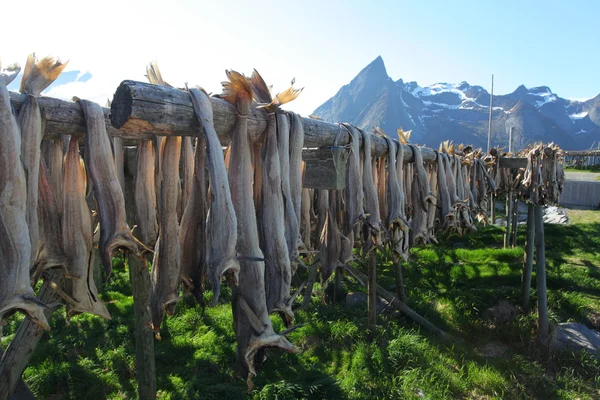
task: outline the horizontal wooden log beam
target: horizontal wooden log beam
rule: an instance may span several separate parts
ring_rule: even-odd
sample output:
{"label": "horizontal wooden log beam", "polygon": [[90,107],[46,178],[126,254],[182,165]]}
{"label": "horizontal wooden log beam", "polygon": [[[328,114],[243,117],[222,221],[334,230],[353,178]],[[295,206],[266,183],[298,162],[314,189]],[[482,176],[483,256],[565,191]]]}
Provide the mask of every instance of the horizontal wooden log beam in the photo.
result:
{"label": "horizontal wooden log beam", "polygon": [[[154,134],[164,136],[174,135],[191,136],[197,135],[200,128],[195,115],[189,93],[184,90],[141,82],[126,80],[121,83],[116,92],[112,101],[110,116],[113,127],[133,135]],[[305,146],[318,148],[331,146],[337,138],[337,143],[342,146],[350,143],[350,135],[336,123],[331,123],[309,118],[302,118],[305,136],[304,142]],[[227,145],[230,140],[229,136],[234,126],[236,118],[235,106],[219,98],[211,97],[214,115],[214,125],[222,144]],[[251,109],[248,119],[248,129],[252,140],[257,140],[266,129],[267,113],[261,109]],[[386,141],[381,137],[373,136],[373,156],[384,156],[388,151]],[[432,149],[422,148],[424,161],[434,162],[436,157]],[[412,152],[407,146],[403,146],[405,162],[410,162],[414,160]]]}
{"label": "horizontal wooden log beam", "polygon": [[[38,103],[41,109],[42,117],[45,121],[44,139],[58,139],[62,135],[85,135],[85,121],[83,113],[80,106],[76,103],[49,97],[38,97]],[[103,107],[108,135],[122,137],[125,139],[139,139],[143,136],[150,138],[152,135],[132,135],[127,132],[117,130],[111,126],[109,116],[110,110]],[[28,95],[14,92],[9,92],[12,106],[18,114]]]}

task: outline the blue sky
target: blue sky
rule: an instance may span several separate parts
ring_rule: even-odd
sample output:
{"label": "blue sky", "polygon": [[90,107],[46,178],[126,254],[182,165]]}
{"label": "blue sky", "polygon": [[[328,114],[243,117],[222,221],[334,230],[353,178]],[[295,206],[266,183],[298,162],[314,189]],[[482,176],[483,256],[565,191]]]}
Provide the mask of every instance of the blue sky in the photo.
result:
{"label": "blue sky", "polygon": [[[293,77],[306,91],[287,108],[307,115],[334,94],[379,54],[383,57],[389,75],[395,80],[416,81],[422,86],[440,82],[467,82],[490,88],[490,75],[495,73],[495,94],[511,93],[520,83],[528,87],[546,85],[563,98],[590,98],[600,93],[600,55],[596,48],[600,1],[417,1],[300,1],[263,2],[235,1],[222,2],[196,1],[100,1],[85,9],[79,1],[31,1],[27,5],[37,12],[28,14],[27,30],[19,18],[7,19],[3,32],[20,32],[13,40],[3,40],[0,55],[5,62],[24,62],[27,54],[34,51],[40,56],[49,54],[70,60],[68,70],[92,75],[72,82],[59,82],[47,91],[48,95],[70,99],[74,95],[104,103],[123,79],[144,80],[145,64],[157,59],[166,80],[175,85],[196,84],[218,93],[227,67],[249,74],[256,67],[275,91],[283,89]],[[13,2],[14,15],[19,15],[21,5]]]}

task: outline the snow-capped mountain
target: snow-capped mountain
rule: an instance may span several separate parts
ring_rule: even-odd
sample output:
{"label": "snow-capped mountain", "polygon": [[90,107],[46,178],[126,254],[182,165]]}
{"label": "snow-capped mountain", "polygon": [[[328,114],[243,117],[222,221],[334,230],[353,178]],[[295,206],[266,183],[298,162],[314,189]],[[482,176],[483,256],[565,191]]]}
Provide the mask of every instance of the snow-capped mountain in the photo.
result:
{"label": "snow-capped mountain", "polygon": [[[485,148],[487,141],[490,95],[482,86],[471,86],[466,81],[457,84],[439,83],[422,88],[415,82],[405,82],[401,79],[395,82],[388,76],[382,57],[377,57],[348,84],[342,87],[337,94],[315,110],[314,115],[331,122],[349,122],[364,129],[380,126],[388,134],[395,136],[396,129],[413,130],[412,141],[436,147],[442,140],[451,139],[458,143],[469,143]],[[535,141],[554,142],[566,149],[588,148],[594,141],[600,140],[600,95],[584,102],[567,100],[558,96],[545,86],[530,88],[521,85],[514,92],[504,95],[495,95],[493,101],[492,146],[506,146],[508,141],[508,131],[510,127],[515,127],[515,144],[518,149]]]}

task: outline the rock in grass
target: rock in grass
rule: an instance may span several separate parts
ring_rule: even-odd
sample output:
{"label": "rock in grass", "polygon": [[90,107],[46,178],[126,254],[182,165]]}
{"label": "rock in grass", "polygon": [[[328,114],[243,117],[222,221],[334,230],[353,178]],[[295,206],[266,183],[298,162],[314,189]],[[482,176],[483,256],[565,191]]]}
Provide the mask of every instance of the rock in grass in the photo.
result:
{"label": "rock in grass", "polygon": [[350,307],[354,307],[361,306],[366,304],[368,300],[368,295],[362,292],[351,292],[346,295],[346,305]]}
{"label": "rock in grass", "polygon": [[583,324],[571,322],[558,324],[551,334],[550,341],[550,349],[552,353],[558,353],[566,351],[570,351],[579,352],[586,351],[593,355],[600,357],[600,332],[590,329]]}
{"label": "rock in grass", "polygon": [[509,302],[505,300],[502,300],[496,305],[487,309],[483,313],[483,317],[493,325],[498,326],[508,322],[514,319],[517,315],[517,308]]}

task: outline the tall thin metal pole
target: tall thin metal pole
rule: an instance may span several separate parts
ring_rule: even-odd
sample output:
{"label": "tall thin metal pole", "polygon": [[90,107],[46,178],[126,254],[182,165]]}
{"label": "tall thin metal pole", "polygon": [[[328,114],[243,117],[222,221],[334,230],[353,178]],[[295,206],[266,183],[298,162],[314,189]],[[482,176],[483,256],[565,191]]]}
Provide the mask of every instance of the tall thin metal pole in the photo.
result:
{"label": "tall thin metal pole", "polygon": [[[491,149],[491,142],[492,122],[493,100],[493,90],[494,76],[492,73],[492,80],[490,96],[490,100],[489,119],[488,133],[487,152],[489,153]],[[495,195],[492,193],[490,200],[491,205],[490,213],[492,224],[495,223]]]}
{"label": "tall thin metal pole", "polygon": [[489,119],[488,139],[487,146],[487,151],[488,153],[491,149],[491,140],[492,124],[492,120],[493,100],[493,92],[494,80],[494,76],[492,73],[492,80],[490,98]]}

